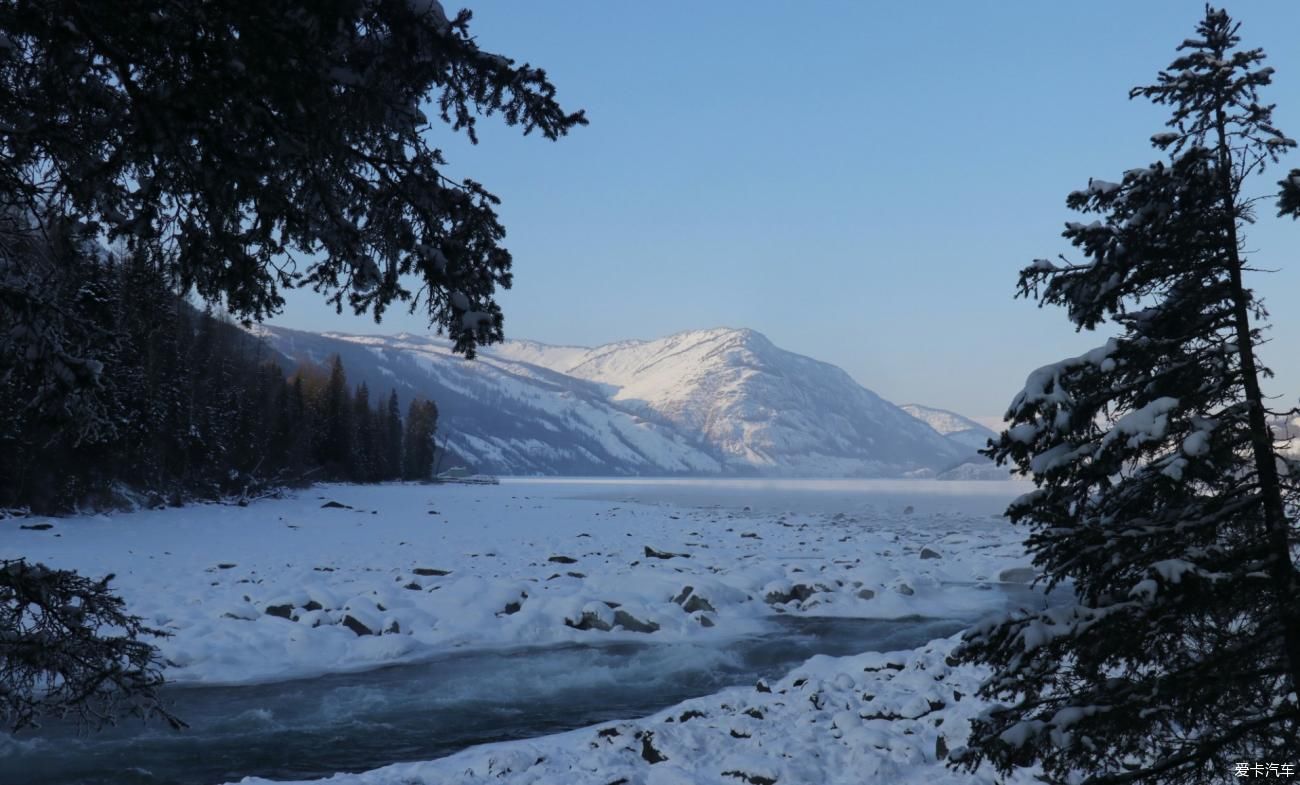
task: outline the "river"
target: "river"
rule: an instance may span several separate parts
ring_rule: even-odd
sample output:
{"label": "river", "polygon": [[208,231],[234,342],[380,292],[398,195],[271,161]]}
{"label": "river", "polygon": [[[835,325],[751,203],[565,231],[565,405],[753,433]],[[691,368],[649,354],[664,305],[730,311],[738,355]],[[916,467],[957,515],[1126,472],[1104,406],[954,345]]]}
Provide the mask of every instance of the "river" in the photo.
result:
{"label": "river", "polygon": [[[53,785],[212,785],[252,775],[289,779],[322,777],[338,771],[362,771],[395,762],[434,759],[475,744],[548,734],[611,720],[647,715],[685,699],[778,677],[815,654],[841,655],[909,648],[958,632],[973,619],[908,618],[888,620],[775,617],[766,632],[709,644],[675,642],[619,643],[457,651],[420,662],[362,672],[251,686],[168,688],[166,697],[191,728],[177,734],[158,724],[128,723],[90,735],[52,722],[36,734],[0,743],[0,771],[18,775],[14,782]],[[995,514],[1022,486],[1010,483],[891,483],[853,481],[827,483],[625,482],[573,482],[572,495],[674,505],[769,508],[819,512],[913,505],[922,510]],[[1040,604],[1043,599],[1026,587],[999,586],[1009,603]]]}

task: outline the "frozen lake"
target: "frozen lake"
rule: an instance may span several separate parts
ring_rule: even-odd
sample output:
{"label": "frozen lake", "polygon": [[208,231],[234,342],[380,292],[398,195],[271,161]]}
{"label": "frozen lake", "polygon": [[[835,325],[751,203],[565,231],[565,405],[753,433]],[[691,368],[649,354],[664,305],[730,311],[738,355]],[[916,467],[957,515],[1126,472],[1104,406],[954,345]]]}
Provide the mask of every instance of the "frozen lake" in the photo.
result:
{"label": "frozen lake", "polygon": [[[979,615],[971,609],[940,615],[915,615],[884,619],[782,615],[766,618],[759,630],[717,639],[470,646],[398,665],[249,685],[173,687],[168,691],[176,710],[192,727],[183,733],[130,723],[88,737],[56,725],[0,746],[0,780],[18,783],[118,783],[195,785],[236,781],[245,776],[301,779],[375,768],[392,762],[436,759],[475,744],[543,735],[616,719],[643,716],[692,697],[780,676],[815,654],[841,655],[912,648],[957,632]],[[697,528],[703,511],[724,521],[817,515],[832,529],[842,520],[911,520],[944,529],[951,520],[961,521],[961,531],[1008,526],[996,518],[1009,500],[1027,489],[1022,483],[847,480],[843,481],[518,479],[487,488],[454,489],[475,504],[540,497],[561,505],[567,499],[654,508],[673,519],[695,509]],[[1022,585],[970,583],[955,590],[986,595],[979,614],[1010,603],[1039,604],[1043,598]],[[802,558],[797,550],[772,545],[789,559]],[[412,486],[394,486],[393,494],[410,494]],[[119,516],[115,522],[127,525],[132,516]]]}

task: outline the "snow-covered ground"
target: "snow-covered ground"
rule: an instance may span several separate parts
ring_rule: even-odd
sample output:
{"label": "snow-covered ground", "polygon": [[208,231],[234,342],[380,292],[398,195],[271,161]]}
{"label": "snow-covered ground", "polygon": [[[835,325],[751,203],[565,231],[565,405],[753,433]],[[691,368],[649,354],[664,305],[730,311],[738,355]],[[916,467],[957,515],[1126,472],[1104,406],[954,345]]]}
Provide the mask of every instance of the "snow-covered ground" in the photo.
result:
{"label": "snow-covered ground", "polygon": [[[555,482],[507,482],[498,486],[325,486],[243,508],[217,505],[51,520],[47,530],[0,524],[0,553],[97,575],[115,573],[113,584],[134,612],[173,635],[159,643],[173,682],[224,684],[267,682],[418,660],[456,649],[617,640],[718,642],[764,629],[774,615],[972,618],[1005,602],[996,582],[1024,582],[1030,573],[1016,531],[992,514],[1021,488],[976,482],[985,503],[972,505],[952,496],[956,483],[897,483],[891,493],[859,496],[836,511],[793,502],[786,510],[760,485],[731,484],[728,500],[756,499],[753,505],[698,507],[624,501],[625,486]],[[404,764],[344,781],[379,783],[418,782],[625,783],[971,781],[937,765],[944,749],[959,745],[974,704],[953,696],[971,694],[979,674],[945,665],[949,639],[916,651],[883,657],[818,658],[764,692],[742,687],[668,709],[653,717],[527,741],[488,745],[428,764]]]}

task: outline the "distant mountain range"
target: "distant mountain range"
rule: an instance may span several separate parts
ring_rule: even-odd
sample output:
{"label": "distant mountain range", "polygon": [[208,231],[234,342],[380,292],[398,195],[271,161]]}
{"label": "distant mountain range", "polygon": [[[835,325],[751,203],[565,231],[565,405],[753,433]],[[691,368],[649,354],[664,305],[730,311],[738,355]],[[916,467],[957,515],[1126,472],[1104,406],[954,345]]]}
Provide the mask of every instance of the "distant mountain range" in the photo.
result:
{"label": "distant mountain range", "polygon": [[984,449],[989,439],[996,438],[997,434],[992,430],[969,418],[953,412],[913,403],[899,406],[912,416],[928,424],[935,430],[949,438],[974,450]]}
{"label": "distant mountain range", "polygon": [[628,341],[591,348],[511,341],[484,349],[473,362],[452,354],[447,340],[417,335],[371,336],[311,333],[270,326],[257,329],[269,346],[284,357],[290,367],[301,361],[320,363],[339,353],[352,383],[366,382],[374,399],[395,388],[404,405],[414,396],[428,397],[438,404],[440,445],[451,454],[442,465],[460,464],[482,472],[523,475],[719,475],[809,477],[934,476],[979,459],[974,452],[992,432],[957,414],[921,406],[897,407],[859,384],[838,367],[775,347],[765,336],[748,329],[716,329],[685,332],[652,341]]}

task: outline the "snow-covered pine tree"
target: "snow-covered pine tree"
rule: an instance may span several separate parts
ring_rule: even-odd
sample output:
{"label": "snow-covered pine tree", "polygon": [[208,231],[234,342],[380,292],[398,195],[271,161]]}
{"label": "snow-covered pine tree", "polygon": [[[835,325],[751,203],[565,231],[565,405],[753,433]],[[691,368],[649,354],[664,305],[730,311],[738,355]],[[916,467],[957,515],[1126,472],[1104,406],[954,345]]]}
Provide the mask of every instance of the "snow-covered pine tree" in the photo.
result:
{"label": "snow-covered pine tree", "polygon": [[1242,196],[1247,180],[1294,143],[1271,125],[1271,106],[1260,103],[1256,92],[1271,81],[1261,50],[1238,48],[1238,25],[1223,12],[1208,7],[1196,33],[1154,85],[1131,91],[1173,109],[1169,129],[1151,138],[1168,159],[1126,172],[1120,182],[1093,181],[1068,197],[1068,205],[1099,220],[1068,224],[1064,234],[1087,260],[1081,263],[1037,261],[1020,273],[1019,294],[1064,307],[1079,330],[1113,321],[1123,332],[1092,351],[1034,371],[1007,413],[1008,427],[986,453],[1032,477],[1037,487],[1008,507],[1010,520],[1031,527],[1026,542],[1048,586],[1072,585],[1077,601],[1044,610],[1020,610],[968,632],[957,659],[991,665],[993,672],[980,693],[994,705],[973,723],[969,746],[955,761],[972,768],[987,760],[1002,771],[1039,764],[1052,783],[1210,783],[1231,778],[1235,761],[1291,761],[1300,747],[1300,587],[1294,558],[1296,533],[1259,383],[1268,372],[1255,357],[1265,310],[1243,282],[1242,225],[1250,219],[1253,201]]}
{"label": "snow-covered pine tree", "polygon": [[112,575],[96,580],[19,559],[1,559],[0,568],[0,662],[0,725],[8,732],[39,726],[43,716],[73,717],[86,727],[97,728],[124,716],[161,717],[177,729],[186,725],[163,706],[156,691],[163,684],[161,655],[143,638],[170,634],[144,625],[144,620],[123,611],[123,602],[108,591]]}

